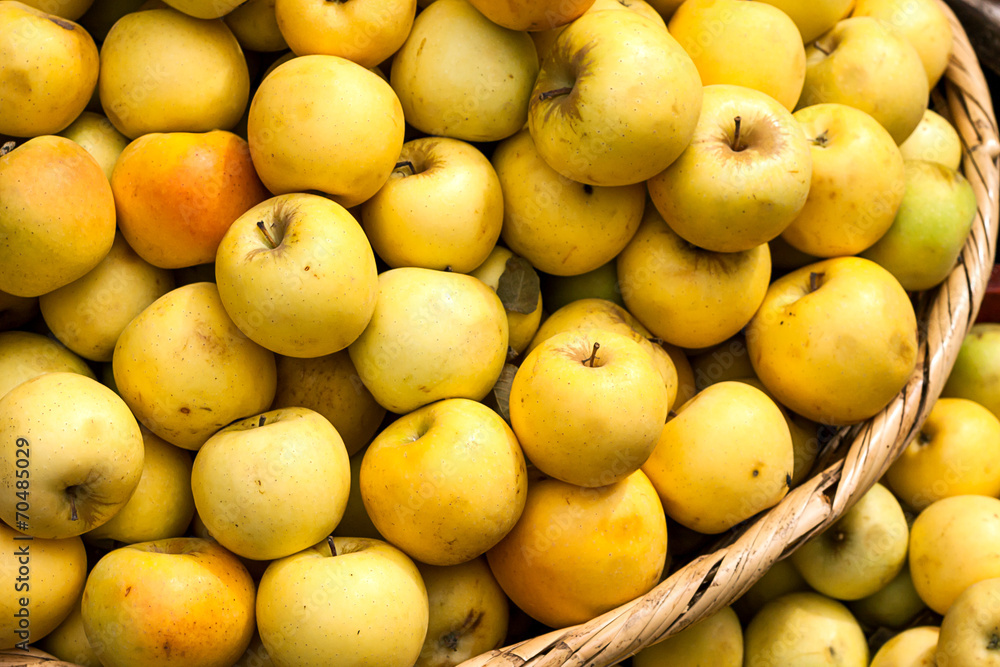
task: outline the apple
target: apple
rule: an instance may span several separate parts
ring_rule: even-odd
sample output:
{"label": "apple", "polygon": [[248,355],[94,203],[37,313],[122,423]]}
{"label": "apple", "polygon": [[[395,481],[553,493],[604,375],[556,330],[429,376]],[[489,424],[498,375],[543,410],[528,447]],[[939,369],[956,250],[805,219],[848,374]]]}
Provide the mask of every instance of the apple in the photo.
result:
{"label": "apple", "polygon": [[21,297],[0,291],[0,331],[8,331],[25,325],[32,321],[39,313],[38,297]]}
{"label": "apple", "polygon": [[[332,55],[308,55],[294,58],[280,65],[264,78],[254,95],[249,111],[247,133],[253,163],[264,185],[276,195],[314,190],[329,195],[346,209],[361,203],[378,192],[394,168],[403,142],[404,125],[403,110],[393,90],[375,73],[351,61]],[[316,99],[325,99],[323,114],[315,110]]]}
{"label": "apple", "polygon": [[33,137],[61,132],[83,112],[94,90],[98,79],[99,59],[98,50],[91,35],[77,23],[14,0],[0,4],[0,77],[0,105],[4,110],[0,122],[0,133],[20,137]]}
{"label": "apple", "polygon": [[900,152],[905,160],[926,160],[938,162],[952,169],[959,169],[962,157],[962,146],[961,139],[956,129],[948,119],[930,109],[926,109],[922,118],[917,127],[903,143],[899,145]]}
{"label": "apple", "polygon": [[994,497],[977,495],[961,495],[942,498],[929,505],[918,514],[910,529],[909,567],[914,587],[925,604],[939,614],[946,614],[950,606],[966,588],[979,581],[1000,576],[1000,500]]}
{"label": "apple", "polygon": [[198,515],[214,538],[235,554],[255,560],[271,560],[290,555],[315,544],[333,531],[344,513],[350,486],[350,465],[347,451],[336,429],[320,414],[305,408],[285,408],[246,418],[222,429],[207,440],[196,456],[191,475],[191,486]]}
{"label": "apple", "polygon": [[130,544],[183,536],[196,512],[191,489],[192,460],[189,452],[166,442],[146,429],[142,429],[144,454],[141,477],[130,499],[110,520],[90,530],[83,536],[86,543],[102,547],[110,547],[116,542]]}
{"label": "apple", "polygon": [[499,648],[507,635],[509,616],[509,601],[493,575],[485,558],[481,556],[464,563],[450,566],[438,566],[416,563],[426,587],[429,605],[429,620],[427,634],[415,667],[450,667],[487,651]]}
{"label": "apple", "polygon": [[257,595],[257,623],[262,642],[273,664],[279,667],[318,667],[333,664],[345,667],[376,665],[387,667],[408,667],[417,661],[428,627],[428,594],[416,565],[403,552],[380,540],[344,537],[331,538],[298,553],[272,562],[262,576]]}
{"label": "apple", "polygon": [[0,331],[0,398],[21,383],[48,372],[73,372],[96,380],[94,372],[86,362],[57,341],[42,335],[26,331]]}
{"label": "apple", "polygon": [[[517,354],[521,354],[526,349],[539,327],[543,313],[543,301],[537,273],[528,261],[516,255],[506,247],[495,245],[485,260],[473,270],[469,274],[479,279],[496,291],[501,298],[508,319],[508,348]],[[537,298],[531,298],[537,292]]]}
{"label": "apple", "polygon": [[523,130],[497,145],[491,158],[500,182],[503,198],[503,221],[501,234],[504,242],[513,252],[525,258],[540,271],[559,276],[580,275],[611,262],[630,240],[638,228],[645,206],[646,195],[642,184],[607,187],[595,186],[570,180],[551,167],[541,156],[529,131]]}
{"label": "apple", "polygon": [[154,266],[173,269],[214,262],[218,247],[227,230],[238,217],[270,196],[255,172],[247,142],[231,132],[214,130],[202,133],[184,132],[150,133],[131,142],[120,155],[112,175],[111,184],[117,208],[117,221],[122,234],[138,255]]}
{"label": "apple", "polygon": [[81,609],[86,637],[105,667],[182,663],[191,667],[231,665],[245,652],[254,630],[255,614],[255,585],[243,564],[232,554],[215,542],[193,537],[179,537],[124,546],[105,554],[91,569],[84,588]]}
{"label": "apple", "polygon": [[348,2],[315,3],[304,0],[275,0],[274,13],[280,32],[293,52],[298,55],[321,54],[340,56],[368,68],[377,66],[395,53],[405,41],[413,24],[417,6],[416,0],[352,0]]}
{"label": "apple", "polygon": [[[695,64],[704,85],[727,84],[749,88],[762,92],[790,111],[794,108],[799,98],[805,78],[806,58],[801,34],[792,19],[782,10],[764,2],[742,2],[738,0],[689,0],[680,5],[672,16],[668,25],[669,32],[684,48]],[[761,129],[769,126],[762,124]]]}
{"label": "apple", "polygon": [[58,134],[75,142],[86,149],[102,167],[109,181],[117,158],[129,142],[129,139],[115,129],[108,119],[101,114],[89,111],[84,111],[68,126]]}
{"label": "apple", "polygon": [[241,0],[160,0],[163,4],[170,6],[190,16],[201,19],[217,19],[226,15],[239,6]]}
{"label": "apple", "polygon": [[36,297],[67,284],[87,273],[107,255],[115,236],[115,203],[111,189],[100,165],[82,146],[64,137],[46,135],[30,139],[6,153],[0,148],[0,239],[0,290],[19,297]]}
{"label": "apple", "polygon": [[767,667],[773,665],[829,664],[864,667],[868,665],[869,653],[867,641],[860,625],[842,603],[815,592],[795,592],[778,597],[763,606],[744,629],[744,667]]}
{"label": "apple", "polygon": [[[906,186],[904,160],[891,135],[871,116],[865,112],[843,104],[827,103],[802,108],[794,114],[811,145],[812,173],[809,193],[803,208],[782,234],[781,238],[796,250],[817,257],[831,257],[856,254],[871,246],[889,229],[903,199]],[[867,157],[862,162],[856,158],[862,154]]]}
{"label": "apple", "polygon": [[[78,595],[69,614],[58,626],[39,641],[36,645],[59,659],[80,667],[102,667],[101,663],[86,637],[82,617],[80,596]],[[80,579],[80,591],[81,595],[85,581],[85,576]]]}
{"label": "apple", "polygon": [[103,362],[111,361],[115,345],[121,332],[130,321],[155,300],[174,288],[174,276],[169,270],[153,266],[138,256],[121,234],[116,234],[111,249],[101,262],[85,275],[70,283],[42,295],[39,300],[42,317],[54,336],[71,350],[89,360]]}
{"label": "apple", "polygon": [[235,420],[267,410],[273,400],[276,384],[275,355],[245,337],[227,315],[215,284],[202,282],[176,288],[153,302],[127,325],[118,339],[112,359],[113,377],[119,393],[142,424],[168,442],[186,449],[196,450],[215,432]]}
{"label": "apple", "polygon": [[[594,0],[585,13],[590,13],[609,10],[617,10],[632,11],[653,21],[665,30],[667,29],[665,19],[656,8],[644,0]],[[540,63],[546,58],[556,40],[568,24],[549,29],[530,32],[531,37],[535,44]],[[665,0],[679,4],[677,0]]]}
{"label": "apple", "polygon": [[239,42],[244,50],[266,53],[284,51],[289,48],[284,36],[280,31],[275,12],[276,0],[248,0],[224,16],[223,19]]}
{"label": "apple", "polygon": [[652,454],[641,467],[655,488],[667,515],[682,525],[702,533],[719,534],[760,512],[777,504],[788,492],[794,463],[794,453],[790,434],[784,416],[773,401],[761,391],[745,383],[730,381],[714,384],[702,390],[686,403],[675,409],[674,415],[663,427]]}
{"label": "apple", "polygon": [[991,578],[971,584],[958,596],[943,617],[934,654],[935,665],[942,667],[980,666],[993,667],[1000,664],[1000,629],[1000,578]]}
{"label": "apple", "polygon": [[768,602],[788,593],[813,590],[787,558],[785,559],[774,562],[768,570],[741,596],[734,601],[733,607],[744,625],[748,623],[759,610]]}
{"label": "apple", "polygon": [[809,44],[836,25],[836,23],[848,16],[855,4],[855,0],[760,0],[780,9],[792,19],[799,30],[803,44]]}
{"label": "apple", "polygon": [[628,11],[587,13],[567,27],[557,39],[542,65],[529,99],[528,127],[539,154],[551,167],[568,178],[588,185],[619,186],[642,182],[667,168],[681,153],[693,137],[701,106],[702,86],[697,68],[678,42],[652,20]]}
{"label": "apple", "polygon": [[512,430],[498,414],[481,403],[464,398],[449,398],[417,409],[399,418],[380,432],[366,450],[360,471],[360,489],[365,509],[380,534],[415,560],[434,565],[454,565],[468,561],[486,552],[511,530],[524,508],[528,483],[524,455]]}
{"label": "apple", "polygon": [[[7,525],[0,522],[0,583],[6,592],[0,599],[0,649],[25,648],[29,643],[34,644],[54,631],[72,611],[77,604],[87,575],[87,557],[82,540],[77,536],[57,539],[28,538]],[[34,505],[35,493],[30,495]]]}
{"label": "apple", "polygon": [[77,536],[106,522],[128,502],[139,482],[143,466],[143,443],[138,423],[122,399],[110,389],[91,378],[71,372],[44,373],[17,386],[0,398],[0,441],[9,444],[0,451],[0,489],[4,491],[0,505],[0,519],[31,537],[55,539]]}
{"label": "apple", "polygon": [[378,290],[378,277],[375,256],[362,228],[354,217],[340,204],[315,194],[295,193],[271,198],[254,207],[235,220],[220,241],[215,264],[215,271],[219,294],[226,311],[240,330],[253,341],[278,354],[299,357],[319,357],[343,350],[362,333],[374,312]]}
{"label": "apple", "polygon": [[600,329],[577,329],[556,334],[543,341],[528,354],[518,368],[510,390],[510,423],[525,454],[542,473],[562,481],[586,487],[604,486],[622,480],[644,464],[656,445],[670,406],[662,375],[647,351],[628,335]]}
{"label": "apple", "polygon": [[918,53],[927,76],[929,88],[934,88],[947,68],[953,48],[953,32],[947,16],[939,4],[934,0],[856,0],[851,15],[873,17],[885,21],[908,40]]}
{"label": "apple", "polygon": [[658,346],[666,351],[674,367],[677,377],[677,391],[676,398],[672,402],[672,406],[679,406],[691,399],[698,392],[692,367],[684,350],[674,345],[660,341]]}
{"label": "apple", "polygon": [[481,151],[469,143],[445,137],[425,137],[406,142],[402,147],[396,167],[380,190],[361,206],[361,222],[373,249],[389,267],[413,266],[467,273],[483,263],[498,240],[503,222],[503,199],[501,184],[493,167]]}
{"label": "apple", "polygon": [[708,347],[725,341],[746,326],[760,306],[768,289],[771,267],[768,246],[763,244],[742,252],[722,253],[706,250],[690,244],[673,231],[655,207],[648,205],[639,229],[616,260],[619,282],[627,310],[654,335],[670,344],[692,349]]}
{"label": "apple", "polygon": [[571,22],[583,14],[594,4],[594,0],[505,0],[501,3],[488,0],[471,0],[471,4],[493,22],[511,30],[526,31],[540,31],[552,29]]}
{"label": "apple", "polygon": [[817,423],[841,425],[867,420],[885,407],[907,383],[915,367],[917,355],[917,320],[908,295],[891,274],[870,260],[846,256],[816,262],[789,273],[770,284],[766,297],[744,333],[756,375],[783,406]]}
{"label": "apple", "polygon": [[1000,323],[974,323],[963,339],[954,364],[941,393],[941,397],[965,398],[976,402],[990,410],[994,415],[1000,418],[1000,352]]}
{"label": "apple", "polygon": [[587,488],[544,477],[530,481],[524,513],[509,534],[485,555],[498,582],[513,604],[544,625],[557,629],[584,622],[648,592],[661,580],[667,551],[667,529],[662,507],[654,489],[641,470],[619,481],[599,488]]}
{"label": "apple", "polygon": [[107,117],[121,133],[132,139],[147,133],[175,132],[203,132],[216,129],[227,130],[236,125],[246,106],[249,95],[249,73],[239,43],[221,19],[206,20],[198,19],[171,8],[129,12],[114,24],[102,44],[98,88],[102,107]]}
{"label": "apple", "polygon": [[724,381],[756,378],[747,350],[745,338],[742,334],[737,334],[725,341],[707,349],[693,352],[689,360],[695,378],[696,386],[699,390],[716,383]]}
{"label": "apple", "polygon": [[672,636],[655,644],[648,645],[633,656],[632,661],[633,667],[656,667],[664,665],[714,665],[718,667],[741,667],[743,663],[743,630],[738,617],[731,607],[727,606],[704,617]]}
{"label": "apple", "polygon": [[342,519],[332,533],[336,537],[360,537],[385,540],[372,521],[364,504],[360,484],[360,471],[367,446],[350,456],[350,490]]}
{"label": "apple", "polygon": [[967,239],[978,211],[976,195],[971,185],[961,172],[935,162],[908,159],[905,164],[905,187],[904,196],[891,226],[881,238],[860,255],[876,262],[891,272],[907,291],[929,290],[943,282],[953,267]]}
{"label": "apple", "polygon": [[616,262],[612,260],[590,271],[572,276],[561,276],[553,274],[544,274],[540,276],[542,293],[546,307],[551,311],[555,311],[573,301],[588,298],[600,298],[624,307],[618,282]]}
{"label": "apple", "polygon": [[368,444],[377,431],[386,413],[385,408],[378,404],[360,379],[347,351],[343,350],[329,355],[306,359],[276,355],[277,383],[272,409],[297,407],[308,408],[322,415],[334,426],[344,442],[348,454],[352,456]]}
{"label": "apple", "polygon": [[[654,205],[674,232],[693,245],[716,252],[739,252],[748,251],[777,237],[797,216],[805,204],[810,190],[812,163],[810,147],[802,128],[790,112],[773,98],[754,89],[735,85],[718,84],[705,86],[701,113],[691,143],[668,168],[646,181]],[[768,5],[730,0],[735,5],[760,7],[779,12]],[[691,0],[682,6],[681,12],[691,3],[703,0]]]}
{"label": "apple", "polygon": [[908,565],[904,564],[903,568],[890,582],[874,593],[861,599],[848,602],[848,607],[858,620],[867,627],[885,627],[895,629],[901,629],[909,626],[915,617],[921,612],[925,610],[926,606],[915,589]]}
{"label": "apple", "polygon": [[480,280],[469,275],[406,266],[379,274],[379,294],[373,316],[360,336],[347,349],[362,381],[380,405],[393,412],[403,414],[442,398],[461,397],[480,400],[486,396],[498,378],[506,359],[508,344],[508,326],[505,310],[498,295]]}
{"label": "apple", "polygon": [[935,654],[939,639],[939,627],[922,625],[908,628],[893,636],[880,647],[873,657],[869,667],[915,667],[948,664],[944,662],[935,662]]}
{"label": "apple", "polygon": [[798,108],[821,103],[841,103],[865,111],[883,125],[897,144],[902,143],[918,125],[927,106],[929,89],[927,77],[918,52],[907,39],[890,25],[873,17],[858,16],[843,19],[806,48],[807,64],[805,81]]}
{"label": "apple", "polygon": [[93,0],[31,0],[25,4],[46,11],[57,17],[73,21],[77,21],[92,5]]}
{"label": "apple", "polygon": [[528,101],[539,67],[533,42],[525,32],[507,29],[492,22],[466,0],[436,0],[418,15],[405,41],[393,58],[390,81],[402,105],[407,123],[427,134],[479,142],[498,141],[513,134],[522,128],[526,120]]}
{"label": "apple", "polygon": [[876,483],[855,502],[841,517],[822,532],[810,538],[791,554],[790,560],[814,590],[838,600],[857,600],[876,593],[896,577],[906,562],[909,533],[906,518],[899,502],[888,488]]}

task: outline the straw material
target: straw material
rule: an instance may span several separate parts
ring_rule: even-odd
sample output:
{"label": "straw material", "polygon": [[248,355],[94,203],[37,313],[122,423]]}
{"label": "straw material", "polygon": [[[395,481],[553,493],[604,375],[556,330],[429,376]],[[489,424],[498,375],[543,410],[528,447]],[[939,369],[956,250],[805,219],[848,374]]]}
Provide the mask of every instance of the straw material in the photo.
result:
{"label": "straw material", "polygon": [[922,425],[944,385],[964,337],[974,322],[993,266],[997,233],[1000,142],[988,87],[967,36],[951,9],[941,3],[952,25],[955,38],[952,58],[943,80],[932,99],[935,110],[952,120],[963,141],[963,172],[977,193],[978,213],[969,238],[955,267],[942,286],[921,295],[916,305],[921,339],[916,370],[902,391],[883,411],[863,424],[842,428],[822,455],[820,471],[793,490],[779,504],[748,524],[730,544],[716,545],[672,574],[647,594],[581,625],[555,631],[470,659],[459,667],[607,667],[733,603],[777,561],[789,555],[800,544],[833,523],[882,476]]}

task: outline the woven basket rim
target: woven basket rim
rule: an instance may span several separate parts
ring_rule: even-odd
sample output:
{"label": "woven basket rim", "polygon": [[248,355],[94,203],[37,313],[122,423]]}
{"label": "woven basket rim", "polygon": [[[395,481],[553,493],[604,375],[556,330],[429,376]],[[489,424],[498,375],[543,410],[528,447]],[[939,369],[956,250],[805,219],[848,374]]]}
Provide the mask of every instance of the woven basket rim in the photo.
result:
{"label": "woven basket rim", "polygon": [[989,90],[977,57],[959,20],[943,0],[937,0],[950,22],[954,37],[953,54],[941,82],[932,93],[932,107],[950,119],[958,131],[963,145],[962,170],[976,193],[978,209],[971,233],[953,270],[940,286],[920,295],[916,305],[921,341],[916,368],[905,387],[887,407],[868,421],[838,430],[828,465],[793,489],[782,502],[748,523],[730,543],[712,547],[670,575],[650,592],[582,624],[546,633],[469,659],[458,667],[608,667],[734,602],[776,562],[835,521],[880,478],[921,427],[950,373],[963,338],[975,321],[995,259],[1000,181],[1000,139]]}

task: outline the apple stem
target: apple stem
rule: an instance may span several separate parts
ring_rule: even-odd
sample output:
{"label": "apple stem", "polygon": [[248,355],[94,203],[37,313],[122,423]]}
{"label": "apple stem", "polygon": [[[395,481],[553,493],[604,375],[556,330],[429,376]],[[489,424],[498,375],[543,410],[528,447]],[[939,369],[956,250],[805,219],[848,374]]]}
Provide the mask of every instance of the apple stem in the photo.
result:
{"label": "apple stem", "polygon": [[592,353],[590,357],[582,362],[584,365],[588,365],[593,368],[596,361],[596,356],[598,351],[600,347],[599,343],[595,341],[593,345]]}
{"label": "apple stem", "polygon": [[825,55],[830,55],[830,51],[828,51],[824,48],[818,43],[817,42],[813,42],[813,46],[819,51]]}
{"label": "apple stem", "polygon": [[817,145],[821,147],[825,147],[828,143],[829,139],[827,130],[824,130],[812,140],[813,145]]}
{"label": "apple stem", "polygon": [[814,292],[818,289],[820,285],[820,281],[826,274],[822,272],[810,272],[810,292]]}
{"label": "apple stem", "polygon": [[326,538],[331,552],[331,556],[338,556],[333,536],[330,535]]}
{"label": "apple stem", "polygon": [[78,516],[77,509],[75,503],[75,497],[71,495],[70,499],[71,513],[71,517],[70,517],[72,521],[78,521]]}
{"label": "apple stem", "polygon": [[732,145],[732,149],[736,152],[740,152],[744,148],[740,146],[740,141],[741,117],[736,115],[734,118],[735,127],[733,140]]}
{"label": "apple stem", "polygon": [[14,150],[16,146],[16,142],[11,140],[3,143],[0,147],[0,157],[1,157]]}
{"label": "apple stem", "polygon": [[262,427],[265,424],[266,418],[264,415],[260,415],[258,423],[258,427]]}
{"label": "apple stem", "polygon": [[539,93],[538,100],[545,100],[557,96],[569,94],[573,90],[572,87],[563,87]]}
{"label": "apple stem", "polygon": [[262,221],[258,221],[257,226],[260,230],[269,244],[271,249],[274,249],[277,245],[273,237],[269,232],[266,227],[265,223]]}
{"label": "apple stem", "polygon": [[412,162],[407,160],[396,162],[393,171],[401,171],[405,168],[409,168],[410,175],[416,174],[415,168]]}

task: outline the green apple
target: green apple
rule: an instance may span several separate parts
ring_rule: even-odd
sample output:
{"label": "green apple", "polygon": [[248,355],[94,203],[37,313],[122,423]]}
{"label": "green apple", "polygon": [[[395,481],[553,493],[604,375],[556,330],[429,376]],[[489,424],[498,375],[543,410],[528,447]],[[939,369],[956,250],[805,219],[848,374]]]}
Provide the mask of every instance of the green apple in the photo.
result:
{"label": "green apple", "polygon": [[530,97],[528,127],[540,155],[554,169],[570,179],[591,185],[616,186],[640,183],[668,167],[691,141],[698,119],[702,100],[701,83],[697,68],[678,42],[652,20],[629,11],[586,13],[567,27],[559,36],[542,65]]}
{"label": "green apple", "polygon": [[344,537],[331,538],[295,554],[272,562],[263,575],[257,593],[257,624],[263,644],[273,664],[279,667],[319,667],[334,664],[344,667],[375,665],[386,667],[410,667],[418,658],[428,627],[428,594],[417,567],[403,552],[380,540]]}
{"label": "green apple", "polygon": [[973,583],[960,594],[946,612],[941,622],[936,649],[934,653],[935,664],[941,667],[995,667],[1000,664],[1000,607],[1000,578],[992,578]]}
{"label": "green apple", "polygon": [[526,464],[517,438],[500,415],[481,403],[464,398],[449,398],[417,409],[399,418],[380,432],[366,450],[360,471],[360,489],[365,509],[378,531],[391,543],[416,560],[432,565],[453,565],[468,561],[486,552],[508,533],[522,514],[527,490]]}
{"label": "green apple", "polygon": [[510,422],[524,453],[540,471],[551,477],[586,487],[604,486],[625,478],[645,463],[656,445],[670,406],[662,375],[646,350],[628,335],[600,329],[577,329],[556,334],[543,341],[528,354],[518,368],[510,390]]}
{"label": "green apple", "polygon": [[45,373],[54,372],[74,372],[96,380],[95,373],[86,362],[57,341],[37,333],[16,330],[0,332],[0,397],[21,383]]}
{"label": "green apple", "polygon": [[19,385],[0,398],[0,442],[8,443],[0,452],[0,518],[23,533],[36,537],[57,539],[79,535],[108,521],[128,502],[139,482],[143,466],[143,444],[139,425],[125,403],[118,395],[92,378],[69,372],[55,372],[41,375]]}
{"label": "green apple", "polygon": [[798,104],[799,108],[821,103],[834,102],[856,107],[873,116],[889,133],[897,144],[902,143],[918,125],[927,106],[929,89],[927,76],[919,54],[906,37],[881,20],[866,16],[845,18],[806,48],[807,62],[805,84]]}
{"label": "green apple", "polygon": [[231,424],[211,436],[198,451],[191,474],[191,488],[198,515],[214,539],[237,555],[256,560],[271,560],[288,556],[315,544],[331,533],[343,515],[350,487],[350,462],[344,443],[330,422],[314,410],[293,407],[266,412]]}
{"label": "green apple", "polygon": [[118,156],[130,141],[114,127],[106,117],[101,114],[89,111],[84,111],[68,126],[58,134],[74,141],[87,150],[99,163],[110,181],[112,171]]}
{"label": "green apple", "polygon": [[249,645],[254,630],[255,612],[255,588],[250,575],[238,558],[215,542],[193,537],[179,537],[124,546],[105,554],[90,570],[83,595],[81,612],[87,639],[105,667],[175,664],[179,661],[190,667],[209,667],[234,664]]}
{"label": "green apple", "polygon": [[964,337],[953,367],[941,392],[941,396],[970,399],[984,406],[1000,419],[1000,323],[975,323]]}
{"label": "green apple", "polygon": [[871,595],[847,603],[850,610],[863,625],[874,628],[881,627],[900,629],[909,626],[911,621],[927,607],[915,589],[908,565],[904,565],[899,573],[887,584]]}
{"label": "green apple", "polygon": [[832,525],[800,546],[790,557],[792,563],[814,590],[830,597],[841,600],[857,600],[876,593],[898,575],[906,562],[909,533],[906,518],[899,502],[885,486],[876,483]]}
{"label": "green apple", "polygon": [[939,627],[925,625],[907,628],[892,637],[881,646],[873,657],[869,667],[927,667],[950,664],[945,662],[935,662],[935,655],[939,640]]}
{"label": "green apple", "polygon": [[533,42],[525,32],[507,29],[491,21],[466,0],[436,0],[418,15],[405,41],[393,57],[390,81],[403,107],[407,123],[427,134],[481,142],[502,140],[520,130],[525,123],[529,99],[539,66]]}
{"label": "green apple", "polygon": [[503,221],[503,195],[496,171],[482,152],[470,143],[445,137],[424,137],[407,142],[402,147],[396,167],[380,190],[361,206],[361,222],[375,252],[390,267],[412,266],[468,273],[484,262],[499,238]]}
{"label": "green apple", "polygon": [[[806,202],[810,187],[812,166],[810,147],[803,129],[790,112],[773,98],[752,88],[725,84],[705,86],[701,113],[691,143],[667,169],[646,181],[650,197],[664,219],[678,235],[695,246],[717,252],[741,252],[750,250],[777,237],[796,218]],[[754,4],[729,0],[738,6]],[[770,6],[757,3],[761,7],[780,13]]]}
{"label": "green apple", "polygon": [[660,642],[647,646],[632,657],[632,667],[655,667],[666,665],[680,667],[712,664],[718,667],[741,667],[743,663],[743,630],[738,617],[731,607],[727,606],[685,628],[676,634]]}
{"label": "green apple", "polygon": [[378,286],[377,269],[372,247],[357,220],[340,204],[315,194],[295,193],[271,198],[252,208],[233,222],[219,244],[215,264],[216,285],[225,310],[239,329],[249,338],[263,347],[282,355],[300,357],[319,357],[343,350],[360,335],[374,312]]}
{"label": "green apple", "polygon": [[572,276],[562,276],[551,274],[540,275],[542,292],[546,308],[553,312],[573,301],[588,298],[598,298],[612,302],[619,306],[624,307],[617,276],[617,263],[612,260],[590,271]]}
{"label": "green apple", "polygon": [[499,376],[506,358],[509,332],[505,310],[498,295],[479,279],[468,275],[414,267],[403,267],[379,274],[379,294],[374,313],[366,329],[347,349],[362,381],[379,403],[392,412],[403,414],[441,398],[462,397],[479,400],[485,397]]}
{"label": "green apple", "polygon": [[962,156],[962,143],[958,132],[949,120],[931,109],[927,109],[917,127],[911,134],[899,147],[901,153],[905,160],[927,160],[941,163],[945,166],[956,170],[960,167]]}
{"label": "green apple", "polygon": [[883,236],[860,255],[879,264],[891,272],[908,291],[929,290],[944,281],[953,267],[966,241],[978,211],[977,198],[971,185],[959,171],[935,162],[908,159],[905,164],[905,189],[903,198],[892,224]]}

